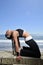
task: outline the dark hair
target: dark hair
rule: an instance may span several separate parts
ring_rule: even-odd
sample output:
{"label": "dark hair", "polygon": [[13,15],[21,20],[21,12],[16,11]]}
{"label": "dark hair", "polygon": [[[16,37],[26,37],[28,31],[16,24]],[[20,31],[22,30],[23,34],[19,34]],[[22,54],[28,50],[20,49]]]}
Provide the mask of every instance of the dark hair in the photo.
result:
{"label": "dark hair", "polygon": [[7,39],[12,39],[12,33],[9,37],[6,33],[5,36]]}

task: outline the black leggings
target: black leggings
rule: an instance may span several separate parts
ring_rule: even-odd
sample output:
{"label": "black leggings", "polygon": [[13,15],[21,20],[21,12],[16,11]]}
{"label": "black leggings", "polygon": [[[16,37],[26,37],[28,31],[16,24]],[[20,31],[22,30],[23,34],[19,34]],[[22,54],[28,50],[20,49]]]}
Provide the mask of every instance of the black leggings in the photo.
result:
{"label": "black leggings", "polygon": [[41,54],[38,46],[36,42],[32,39],[30,40],[25,42],[26,44],[30,46],[31,47],[26,47],[24,45],[22,50],[21,48],[20,55],[22,56],[31,57],[40,58]]}

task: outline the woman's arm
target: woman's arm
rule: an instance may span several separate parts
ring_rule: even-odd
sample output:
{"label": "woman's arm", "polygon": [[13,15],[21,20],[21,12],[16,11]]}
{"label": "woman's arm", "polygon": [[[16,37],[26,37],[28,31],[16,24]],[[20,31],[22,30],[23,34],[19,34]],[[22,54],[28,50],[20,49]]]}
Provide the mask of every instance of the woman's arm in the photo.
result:
{"label": "woman's arm", "polygon": [[14,31],[13,34],[13,40],[15,43],[16,48],[15,46],[16,49],[16,52],[19,52],[19,48],[18,41],[17,39],[18,35],[17,31]]}
{"label": "woman's arm", "polygon": [[18,38],[17,40],[18,34],[16,31],[13,33],[13,40],[15,41],[15,45],[17,56],[17,58],[16,56],[17,61],[21,60],[20,52],[19,48],[20,48],[18,44]]}

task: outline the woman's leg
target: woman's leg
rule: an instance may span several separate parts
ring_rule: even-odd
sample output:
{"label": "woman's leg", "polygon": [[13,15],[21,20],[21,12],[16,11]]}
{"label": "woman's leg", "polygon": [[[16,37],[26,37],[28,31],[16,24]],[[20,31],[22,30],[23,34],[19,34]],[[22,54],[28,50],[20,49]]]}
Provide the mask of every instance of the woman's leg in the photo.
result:
{"label": "woman's leg", "polygon": [[20,54],[21,56],[32,57],[36,57],[34,51],[27,49],[29,50],[25,49],[21,49]]}
{"label": "woman's leg", "polygon": [[32,50],[28,49],[21,49],[20,54],[22,56],[31,57],[40,58],[40,55],[36,52]]}
{"label": "woman's leg", "polygon": [[25,49],[28,50],[33,50],[29,47],[23,46],[24,51]]}
{"label": "woman's leg", "polygon": [[25,41],[28,46],[29,44],[30,48],[25,48],[21,50],[21,54],[22,56],[26,56],[31,57],[40,58],[41,55],[40,52],[39,48],[36,42],[32,39],[31,40],[27,41],[29,40]]}

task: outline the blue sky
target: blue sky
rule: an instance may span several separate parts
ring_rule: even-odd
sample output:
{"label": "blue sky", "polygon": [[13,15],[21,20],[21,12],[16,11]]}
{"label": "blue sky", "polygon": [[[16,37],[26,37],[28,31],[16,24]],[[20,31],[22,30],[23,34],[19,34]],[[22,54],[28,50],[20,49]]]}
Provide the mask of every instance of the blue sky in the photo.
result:
{"label": "blue sky", "polygon": [[40,33],[38,34],[43,34],[43,0],[0,0],[0,33],[5,33],[5,31],[9,29],[14,30],[18,28],[24,29],[25,30],[29,32],[30,33],[34,33],[32,34],[36,33],[34,34]]}

